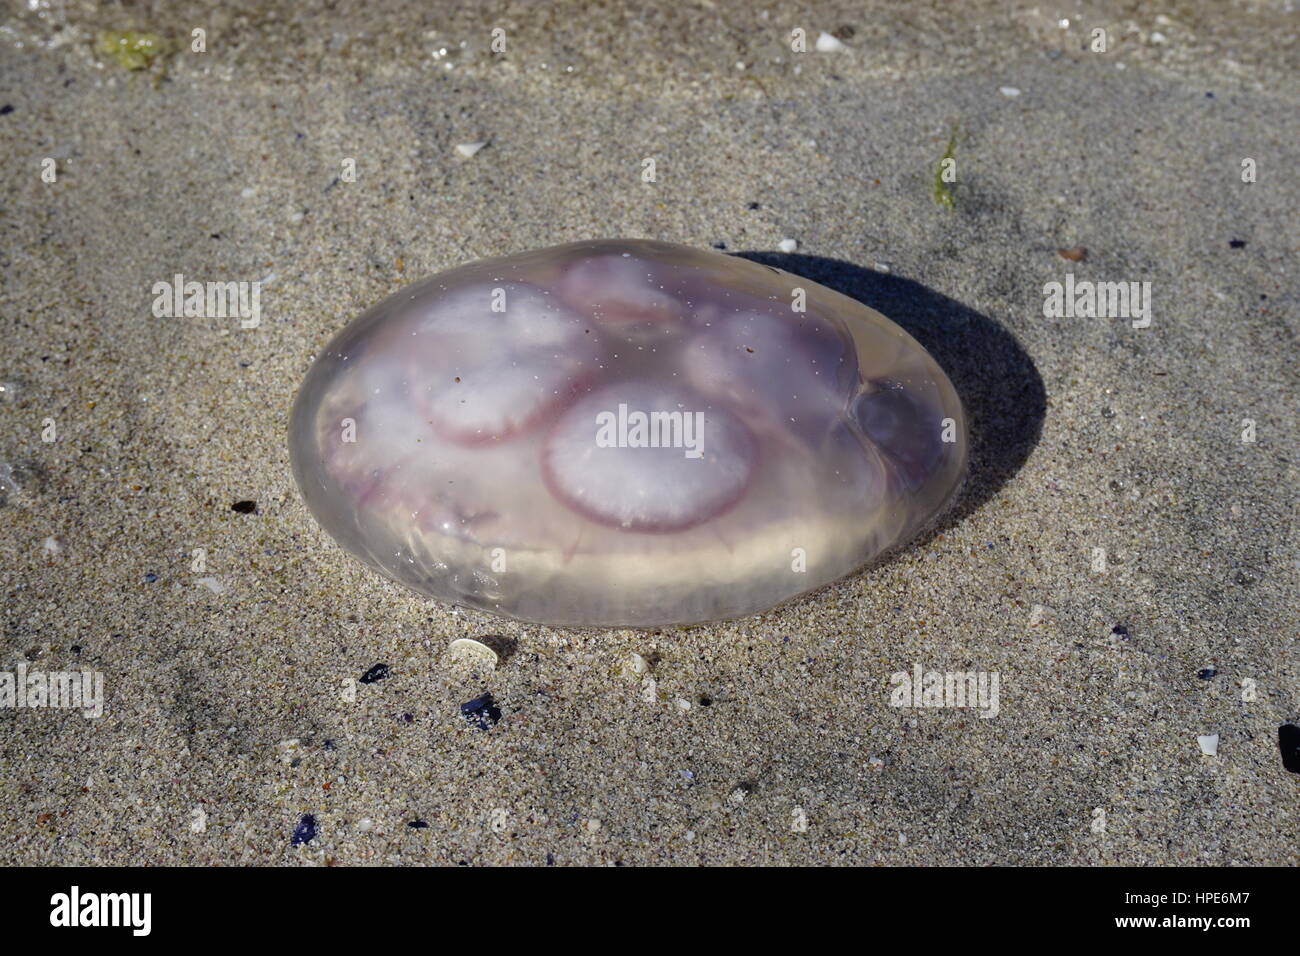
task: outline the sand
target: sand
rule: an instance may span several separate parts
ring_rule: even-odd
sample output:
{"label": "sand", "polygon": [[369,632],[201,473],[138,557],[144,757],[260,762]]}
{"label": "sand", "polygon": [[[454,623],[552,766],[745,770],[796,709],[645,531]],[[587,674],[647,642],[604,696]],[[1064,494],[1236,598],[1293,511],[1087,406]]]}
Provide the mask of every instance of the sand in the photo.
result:
{"label": "sand", "polygon": [[[1295,864],[1300,779],[1283,767],[1277,728],[1300,719],[1296,502],[1298,107],[1296,20],[1283,3],[1127,4],[1048,6],[811,3],[798,10],[740,3],[435,5],[234,4],[215,15],[190,2],[103,8],[51,0],[0,25],[0,322],[0,585],[4,592],[0,671],[101,673],[105,714],[0,706],[0,862],[36,864]],[[955,511],[903,554],[801,601],[743,621],[659,632],[554,630],[456,610],[400,590],[343,553],[310,519],[290,476],[284,433],[293,392],[317,349],[361,310],[413,279],[470,260],[586,237],[644,236],[756,256],[859,297],[909,328],[947,368],[973,417],[971,479]],[[155,316],[153,287],[178,273],[200,281],[261,281],[261,321]],[[1151,320],[1043,316],[1044,285],[1081,280],[1151,282]],[[892,676],[914,669],[998,675],[998,710],[891,706]],[[131,72],[95,48],[103,30],[152,30],[174,45],[148,69]],[[495,668],[468,671],[446,652],[452,640],[490,636],[505,653]],[[934,168],[956,130],[954,209],[935,202]],[[496,723],[465,720],[460,705],[489,692],[501,714]],[[843,37],[844,51],[816,52],[820,31]],[[1109,29],[1107,53],[1086,49],[1095,26]],[[807,29],[809,53],[790,51],[792,27]],[[188,50],[193,27],[206,28],[206,54]]]}

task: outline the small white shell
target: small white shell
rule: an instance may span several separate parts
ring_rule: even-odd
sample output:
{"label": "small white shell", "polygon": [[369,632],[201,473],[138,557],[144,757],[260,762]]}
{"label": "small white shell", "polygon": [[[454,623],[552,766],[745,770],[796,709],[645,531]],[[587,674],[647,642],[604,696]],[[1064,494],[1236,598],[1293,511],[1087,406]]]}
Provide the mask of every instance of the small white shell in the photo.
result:
{"label": "small white shell", "polygon": [[447,656],[456,663],[471,667],[479,667],[490,671],[495,669],[499,659],[495,651],[485,644],[476,640],[467,638],[462,638],[454,641],[447,647]]}

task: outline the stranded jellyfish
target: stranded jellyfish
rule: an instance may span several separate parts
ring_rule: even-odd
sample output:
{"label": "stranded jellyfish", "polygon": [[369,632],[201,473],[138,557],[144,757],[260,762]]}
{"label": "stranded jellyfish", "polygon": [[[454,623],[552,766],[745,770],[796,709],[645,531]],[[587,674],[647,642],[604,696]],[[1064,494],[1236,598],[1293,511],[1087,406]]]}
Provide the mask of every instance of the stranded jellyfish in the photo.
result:
{"label": "stranded jellyfish", "polygon": [[654,626],[700,622],[756,613],[843,576],[915,535],[952,501],[965,463],[965,417],[954,388],[930,355],[897,325],[856,301],[800,277],[743,259],[654,241],[583,241],[464,265],[407,287],[354,320],[316,357],[297,396],[289,432],[294,475],[313,516],[346,549],[399,583],[444,601],[545,624]]}

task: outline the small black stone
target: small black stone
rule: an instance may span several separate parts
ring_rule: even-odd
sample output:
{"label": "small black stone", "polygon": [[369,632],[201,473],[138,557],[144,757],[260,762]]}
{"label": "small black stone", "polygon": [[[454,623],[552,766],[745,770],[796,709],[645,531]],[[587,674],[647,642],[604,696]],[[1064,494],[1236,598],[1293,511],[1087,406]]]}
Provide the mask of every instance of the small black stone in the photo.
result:
{"label": "small black stone", "polygon": [[461,715],[472,724],[476,724],[481,730],[488,730],[500,720],[502,713],[491,694],[486,694],[460,705]]}
{"label": "small black stone", "polygon": [[1246,245],[1246,241],[1239,239],[1234,239],[1229,242],[1231,248],[1238,249],[1244,248]]}
{"label": "small black stone", "polygon": [[389,666],[385,663],[378,663],[366,671],[360,678],[360,682],[364,684],[370,684],[388,678],[390,671]]}
{"label": "small black stone", "polygon": [[231,510],[243,514],[251,514],[256,512],[257,508],[257,502],[250,500],[235,501],[231,506]]}
{"label": "small black stone", "polygon": [[752,201],[748,203],[747,208],[750,210],[757,210],[760,208],[760,204],[756,201]]}
{"label": "small black stone", "polygon": [[292,836],[291,845],[297,846],[310,842],[317,836],[316,818],[311,814],[303,815]]}
{"label": "small black stone", "polygon": [[1284,768],[1293,773],[1300,773],[1300,726],[1290,723],[1279,725],[1278,736],[1279,748],[1281,752]]}
{"label": "small black stone", "polygon": [[144,579],[146,583],[155,583],[158,579],[157,573],[149,572],[145,574]]}
{"label": "small black stone", "polygon": [[1126,639],[1129,637],[1129,632],[1126,626],[1122,625],[1115,625],[1111,630],[1112,635]]}
{"label": "small black stone", "polygon": [[414,829],[425,829],[429,828],[429,824],[423,820],[418,819],[408,822],[408,827]]}
{"label": "small black stone", "polygon": [[699,698],[699,704],[704,707],[709,707],[713,702],[712,698],[706,695],[704,695]]}
{"label": "small black stone", "polygon": [[0,108],[0,115],[7,115],[13,112],[14,108],[12,104],[6,104]]}
{"label": "small black stone", "polygon": [[726,246],[725,242],[718,241],[713,243],[712,247],[719,250],[725,250]]}
{"label": "small black stone", "polygon": [[1197,674],[1198,678],[1205,680],[1209,680],[1216,676],[1217,672],[1214,668],[1207,668],[1200,670]]}

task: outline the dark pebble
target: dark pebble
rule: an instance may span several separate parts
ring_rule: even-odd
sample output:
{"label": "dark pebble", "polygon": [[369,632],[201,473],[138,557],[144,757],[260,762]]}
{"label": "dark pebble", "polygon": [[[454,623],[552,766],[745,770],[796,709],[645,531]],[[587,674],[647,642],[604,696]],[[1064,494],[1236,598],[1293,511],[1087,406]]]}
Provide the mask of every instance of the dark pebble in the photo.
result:
{"label": "dark pebble", "polygon": [[425,829],[429,828],[429,824],[422,820],[417,819],[407,823],[408,827],[414,829]]}
{"label": "dark pebble", "polygon": [[12,104],[6,104],[0,108],[0,115],[7,115],[13,112],[14,108]]}
{"label": "dark pebble", "polygon": [[502,713],[491,694],[485,694],[468,702],[461,704],[460,709],[461,715],[472,724],[476,724],[480,730],[488,730],[500,720]]}
{"label": "dark pebble", "polygon": [[747,207],[750,210],[758,210],[761,204],[755,201],[751,201]]}
{"label": "dark pebble", "polygon": [[250,500],[242,500],[233,503],[231,506],[232,511],[243,514],[251,514],[256,512],[257,508],[257,502]]}
{"label": "dark pebble", "polygon": [[390,671],[389,666],[385,663],[378,663],[366,671],[360,678],[360,682],[364,684],[370,684],[388,678]]}
{"label": "dark pebble", "polygon": [[1207,668],[1200,670],[1197,674],[1198,678],[1205,680],[1209,680],[1216,676],[1217,672],[1214,668]]}
{"label": "dark pebble", "polygon": [[316,818],[311,814],[304,814],[295,830],[290,844],[296,846],[311,842],[316,837],[317,833]]}
{"label": "dark pebble", "polygon": [[1284,768],[1293,773],[1300,773],[1300,726],[1288,723],[1280,726],[1278,732],[1278,740]]}
{"label": "dark pebble", "polygon": [[1125,639],[1129,639],[1129,632],[1126,626],[1122,625],[1115,625],[1111,630],[1112,635]]}
{"label": "dark pebble", "polygon": [[144,579],[146,583],[153,583],[157,581],[158,577],[155,573],[149,572],[145,574]]}
{"label": "dark pebble", "polygon": [[1230,247],[1234,249],[1240,249],[1246,247],[1246,240],[1234,239],[1229,241]]}

